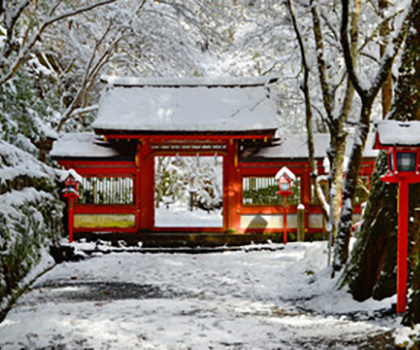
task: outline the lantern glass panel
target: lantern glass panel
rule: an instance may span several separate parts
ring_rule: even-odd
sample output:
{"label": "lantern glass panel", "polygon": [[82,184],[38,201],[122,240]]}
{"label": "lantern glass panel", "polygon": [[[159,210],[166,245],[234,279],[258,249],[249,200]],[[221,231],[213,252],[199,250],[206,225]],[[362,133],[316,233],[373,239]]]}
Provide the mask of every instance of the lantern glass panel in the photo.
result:
{"label": "lantern glass panel", "polygon": [[407,172],[413,172],[417,169],[415,169],[416,163],[416,153],[408,152],[397,152],[397,169],[398,171]]}
{"label": "lantern glass panel", "polygon": [[394,161],[393,154],[389,154],[388,156],[388,160],[389,166],[390,171],[394,171]]}
{"label": "lantern glass panel", "polygon": [[290,190],[290,186],[289,182],[282,182],[281,181],[280,186],[281,191],[288,191]]}

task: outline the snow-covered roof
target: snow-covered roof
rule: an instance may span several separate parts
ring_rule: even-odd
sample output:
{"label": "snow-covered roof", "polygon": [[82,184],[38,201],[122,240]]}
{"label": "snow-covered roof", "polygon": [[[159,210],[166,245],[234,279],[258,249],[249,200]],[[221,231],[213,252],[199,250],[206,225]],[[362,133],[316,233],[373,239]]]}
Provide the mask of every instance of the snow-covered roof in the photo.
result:
{"label": "snow-covered roof", "polygon": [[[304,134],[289,134],[281,138],[279,142],[273,146],[262,148],[255,153],[247,157],[250,160],[259,158],[266,159],[283,159],[287,158],[294,159],[308,159],[307,134],[303,133]],[[326,156],[326,152],[329,146],[329,141],[330,139],[329,134],[313,134],[315,152],[314,153],[315,158],[322,159]],[[379,152],[373,149],[374,139],[374,134],[369,134],[363,156],[367,158],[375,158]],[[351,149],[355,135],[349,134],[345,153],[348,157],[351,153]]]}
{"label": "snow-covered roof", "polygon": [[60,176],[59,181],[63,183],[64,182],[71,176],[76,182],[81,183],[83,182],[83,179],[74,169],[70,168],[72,169],[62,171]]}
{"label": "snow-covered roof", "polygon": [[268,78],[239,78],[227,80],[183,78],[147,79],[120,79],[114,78],[102,95],[99,105],[98,115],[93,127],[97,133],[105,133],[115,131],[124,131],[143,134],[161,132],[185,132],[189,133],[224,132],[233,133],[273,131],[279,127],[276,119],[277,104],[270,95],[267,85],[272,81]]}
{"label": "snow-covered roof", "polygon": [[403,122],[392,120],[384,120],[376,123],[376,128],[380,144],[386,146],[400,145],[407,146],[420,146],[420,121]]}
{"label": "snow-covered roof", "polygon": [[110,146],[108,142],[103,141],[103,139],[92,133],[86,132],[84,133],[71,133],[65,134],[53,143],[53,147],[50,155],[54,158],[111,158],[121,156],[120,152]]}
{"label": "snow-covered roof", "polygon": [[296,179],[296,177],[291,170],[284,166],[277,172],[277,173],[275,176],[275,180],[279,180],[281,178],[285,175],[286,176],[291,180],[295,181]]}
{"label": "snow-covered roof", "polygon": [[278,81],[278,76],[270,76],[247,77],[208,77],[204,78],[188,77],[151,77],[147,78],[129,77],[107,76],[102,76],[100,80],[112,86],[139,87],[149,86],[162,87],[196,87],[200,86],[205,87],[234,87],[257,86],[263,86]]}

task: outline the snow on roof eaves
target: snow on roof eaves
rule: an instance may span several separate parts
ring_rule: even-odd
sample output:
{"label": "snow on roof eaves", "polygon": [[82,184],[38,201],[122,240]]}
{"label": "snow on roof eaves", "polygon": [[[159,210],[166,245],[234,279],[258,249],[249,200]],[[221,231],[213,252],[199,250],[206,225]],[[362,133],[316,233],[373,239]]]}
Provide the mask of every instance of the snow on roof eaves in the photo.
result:
{"label": "snow on roof eaves", "polygon": [[65,134],[59,139],[53,143],[53,147],[50,155],[54,158],[107,158],[116,157],[120,155],[118,151],[110,147],[107,143],[103,141],[96,135],[92,133],[86,132],[84,133],[71,133]]}
{"label": "snow on roof eaves", "polygon": [[99,106],[98,116],[92,127],[98,132],[121,130],[135,132],[238,132],[274,130],[279,127],[275,117],[277,109],[276,102],[270,97],[268,89],[264,86],[240,87],[190,87],[130,87],[114,86],[106,89],[102,96]]}
{"label": "snow on roof eaves", "polygon": [[413,146],[420,146],[420,121],[403,122],[392,120],[383,120],[376,123],[376,129],[379,135],[379,140],[382,145],[390,146],[394,145]]}
{"label": "snow on roof eaves", "polygon": [[[263,148],[249,158],[277,159],[308,159],[307,134],[289,134],[281,139],[279,144],[271,147]],[[314,158],[323,159],[327,154],[327,150],[329,146],[329,134],[315,134],[313,135],[315,150]],[[379,151],[373,149],[374,139],[374,134],[369,134],[365,149],[362,155],[367,158],[375,158]],[[345,153],[347,157],[350,155],[354,137],[354,135],[349,135]]]}
{"label": "snow on roof eaves", "polygon": [[254,77],[208,77],[204,78],[188,77],[151,77],[147,78],[104,76],[102,76],[100,80],[112,86],[139,87],[143,87],[147,86],[152,87],[171,87],[175,88],[180,87],[196,87],[200,86],[207,87],[235,87],[258,86],[265,86],[276,82],[279,78],[279,77],[272,75],[261,77],[262,76]]}

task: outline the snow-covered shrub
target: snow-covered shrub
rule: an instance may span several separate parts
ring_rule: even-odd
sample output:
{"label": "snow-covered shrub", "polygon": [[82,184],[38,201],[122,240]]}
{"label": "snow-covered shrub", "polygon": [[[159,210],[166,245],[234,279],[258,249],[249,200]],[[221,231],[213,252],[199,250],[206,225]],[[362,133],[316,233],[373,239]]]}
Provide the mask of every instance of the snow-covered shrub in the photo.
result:
{"label": "snow-covered shrub", "polygon": [[218,209],[222,207],[223,199],[222,189],[223,167],[223,162],[221,157],[157,157],[157,161],[155,166],[156,198],[156,207],[159,207],[160,203],[165,202],[178,202],[189,203],[191,190],[195,193],[195,201],[197,206],[203,209],[208,210]]}
{"label": "snow-covered shrub", "polygon": [[41,248],[58,241],[63,231],[62,218],[63,204],[60,200],[55,182],[55,174],[53,170],[39,161],[29,154],[4,141],[0,141],[0,306],[0,312],[5,305],[7,298],[18,287],[19,283],[39,260]]}

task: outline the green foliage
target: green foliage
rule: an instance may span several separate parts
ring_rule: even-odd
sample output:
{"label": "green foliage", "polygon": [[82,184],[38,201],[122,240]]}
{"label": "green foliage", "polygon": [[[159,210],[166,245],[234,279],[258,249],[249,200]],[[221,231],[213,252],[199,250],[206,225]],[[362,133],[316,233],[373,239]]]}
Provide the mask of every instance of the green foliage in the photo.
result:
{"label": "green foliage", "polygon": [[[249,190],[243,190],[243,198],[244,204],[257,205],[283,205],[283,197],[278,195],[279,188],[277,182],[272,178],[266,178],[273,181],[269,183],[275,183],[264,186],[256,186],[253,180],[257,178],[245,178],[243,179],[249,182]],[[301,202],[300,197],[300,181],[295,181],[292,185],[291,191],[292,189],[293,194],[287,197],[287,205],[297,205]]]}
{"label": "green foliage", "polygon": [[43,198],[33,203],[25,203],[25,205],[17,208],[21,214],[19,217],[7,217],[0,212],[0,234],[3,238],[0,253],[0,269],[1,273],[0,290],[0,300],[11,294],[19,283],[39,260],[41,248],[47,243],[56,242],[60,238],[62,230],[62,223],[61,207],[60,203],[47,200]]}
{"label": "green foliage", "polygon": [[[45,139],[47,135],[45,133],[47,121],[51,113],[52,100],[46,97],[41,95],[37,85],[39,81],[35,81],[31,75],[24,73],[17,73],[15,79],[8,84],[0,87],[0,123],[2,126],[0,137],[4,140],[17,145],[21,148],[34,154],[36,150],[35,146],[41,139]],[[22,140],[27,140],[27,144],[22,144]]]}
{"label": "green foliage", "polygon": [[63,233],[62,215],[63,209],[63,203],[60,199],[58,189],[54,177],[54,173],[46,166],[28,154],[4,142],[0,142],[0,171],[4,177],[0,181],[0,305],[5,298],[12,298],[21,281],[39,260],[41,249],[58,241]]}
{"label": "green foliage", "polygon": [[221,183],[219,183],[219,177],[222,173],[222,162],[211,157],[157,157],[155,169],[155,204],[157,208],[163,202],[174,202],[179,201],[187,203],[190,197],[189,190],[194,188],[195,192],[195,201],[198,207],[207,210],[220,209],[223,203],[222,188]]}

